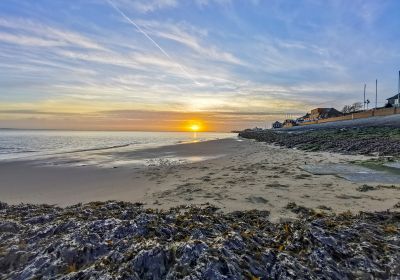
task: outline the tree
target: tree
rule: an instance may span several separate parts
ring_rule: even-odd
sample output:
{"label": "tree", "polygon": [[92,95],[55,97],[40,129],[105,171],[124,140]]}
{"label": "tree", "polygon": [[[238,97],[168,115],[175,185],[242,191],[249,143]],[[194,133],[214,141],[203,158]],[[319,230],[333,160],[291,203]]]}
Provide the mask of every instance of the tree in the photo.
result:
{"label": "tree", "polygon": [[362,109],[363,107],[362,103],[361,102],[357,102],[350,105],[345,105],[342,110],[342,113],[353,113]]}
{"label": "tree", "polygon": [[342,113],[347,114],[345,113],[350,113],[351,111],[351,105],[345,105],[342,110]]}
{"label": "tree", "polygon": [[363,106],[361,102],[357,102],[352,104],[352,110],[353,108],[352,112],[355,112],[360,110],[364,107]]}

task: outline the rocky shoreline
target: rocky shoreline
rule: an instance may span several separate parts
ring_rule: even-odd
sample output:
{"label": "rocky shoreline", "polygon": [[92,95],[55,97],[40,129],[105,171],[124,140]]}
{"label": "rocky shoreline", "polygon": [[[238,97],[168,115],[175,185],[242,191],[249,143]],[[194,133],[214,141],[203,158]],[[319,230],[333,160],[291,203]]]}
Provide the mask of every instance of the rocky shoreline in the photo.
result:
{"label": "rocky shoreline", "polygon": [[377,155],[384,156],[391,156],[400,157],[400,128],[376,127],[356,127],[354,128],[346,128],[324,129],[301,131],[270,130],[256,131],[243,131],[239,133],[240,137],[256,140],[262,142],[272,143],[290,148],[296,148],[309,151],[325,151],[349,154]]}
{"label": "rocky shoreline", "polygon": [[224,214],[211,205],[172,208],[168,211],[145,209],[139,204],[110,201],[92,203],[61,208],[55,206],[22,204],[16,205],[0,204],[0,279],[222,279],[350,279],[357,278],[368,279],[375,278],[384,279],[400,277],[400,213],[392,212],[362,213],[354,215],[349,212],[336,215],[313,210],[291,203],[287,208],[300,215],[298,220],[275,223],[268,222],[268,211],[243,211]]}

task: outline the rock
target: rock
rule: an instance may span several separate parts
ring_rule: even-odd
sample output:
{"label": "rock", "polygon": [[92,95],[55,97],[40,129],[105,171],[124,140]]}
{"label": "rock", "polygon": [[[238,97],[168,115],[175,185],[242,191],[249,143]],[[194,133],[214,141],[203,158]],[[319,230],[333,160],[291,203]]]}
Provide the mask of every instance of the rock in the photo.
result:
{"label": "rock", "polygon": [[173,259],[170,251],[160,247],[156,247],[152,249],[139,252],[137,256],[134,259],[132,265],[132,269],[139,275],[140,279],[154,279],[152,280],[161,279],[165,279],[168,272]]}
{"label": "rock", "polygon": [[365,192],[369,191],[374,190],[378,189],[372,186],[366,185],[365,184],[359,187],[357,187],[357,191],[364,192]]}
{"label": "rock", "polygon": [[313,151],[326,151],[350,154],[362,154],[386,156],[390,156],[392,161],[396,157],[400,157],[400,128],[376,127],[365,127],[361,128],[350,128],[345,130],[338,128],[324,129],[320,129],[313,131],[301,131],[291,132],[283,130],[279,131],[266,130],[260,131],[244,131],[239,133],[240,137],[252,139],[262,142],[272,143],[289,148],[296,148]]}
{"label": "rock", "polygon": [[0,279],[130,279],[332,279],[396,279],[400,277],[400,230],[400,213],[392,212],[361,213],[357,215],[341,214],[318,215],[315,211],[292,203],[286,205],[288,209],[300,214],[298,219],[275,223],[268,222],[269,211],[239,211],[225,214],[209,204],[202,207],[183,206],[165,210],[144,209],[142,205],[123,202],[109,201],[77,205],[65,208],[42,205],[6,205],[0,212]]}
{"label": "rock", "polygon": [[0,233],[14,233],[18,232],[20,226],[17,223],[8,221],[1,221],[0,219]]}
{"label": "rock", "polygon": [[315,211],[309,208],[305,208],[307,207],[297,205],[295,202],[290,202],[286,205],[286,209],[288,209],[294,213],[304,215],[310,215],[315,213]]}

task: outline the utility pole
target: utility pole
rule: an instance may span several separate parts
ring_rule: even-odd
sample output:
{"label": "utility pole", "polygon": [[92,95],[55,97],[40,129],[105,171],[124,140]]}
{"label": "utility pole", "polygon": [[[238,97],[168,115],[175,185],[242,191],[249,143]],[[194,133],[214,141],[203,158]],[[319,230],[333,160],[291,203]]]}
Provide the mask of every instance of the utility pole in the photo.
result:
{"label": "utility pole", "polygon": [[378,96],[378,81],[376,78],[376,96],[375,109],[377,109],[377,105],[378,101],[377,102]]}
{"label": "utility pole", "polygon": [[364,110],[365,112],[366,102],[366,84],[364,84]]}
{"label": "utility pole", "polygon": [[400,72],[399,70],[399,74],[398,89],[398,105],[400,108]]}

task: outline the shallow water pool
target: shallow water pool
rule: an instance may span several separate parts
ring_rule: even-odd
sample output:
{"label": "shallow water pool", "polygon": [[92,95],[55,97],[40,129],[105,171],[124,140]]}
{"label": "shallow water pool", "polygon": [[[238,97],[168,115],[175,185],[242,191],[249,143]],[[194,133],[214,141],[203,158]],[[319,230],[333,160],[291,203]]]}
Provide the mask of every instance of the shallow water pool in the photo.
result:
{"label": "shallow water pool", "polygon": [[314,165],[304,165],[303,168],[306,171],[316,175],[336,175],[350,181],[364,183],[372,183],[395,184],[400,184],[400,169],[397,173],[395,167],[384,166],[380,166],[379,170],[372,168],[361,166],[354,164],[318,164]]}

